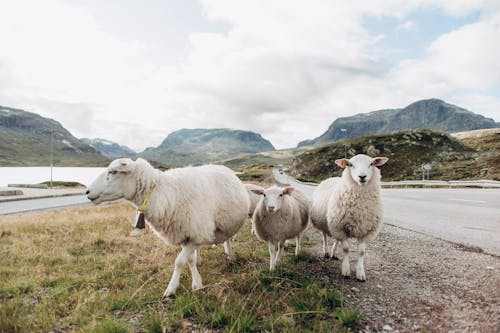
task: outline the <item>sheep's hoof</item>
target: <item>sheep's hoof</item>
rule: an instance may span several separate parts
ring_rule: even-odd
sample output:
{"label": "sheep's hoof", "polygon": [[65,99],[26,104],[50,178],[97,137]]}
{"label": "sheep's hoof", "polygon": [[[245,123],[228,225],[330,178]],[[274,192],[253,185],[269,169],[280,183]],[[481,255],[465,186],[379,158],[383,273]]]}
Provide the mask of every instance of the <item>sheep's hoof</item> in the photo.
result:
{"label": "sheep's hoof", "polygon": [[343,275],[341,276],[345,279],[350,279],[350,275]]}
{"label": "sheep's hoof", "polygon": [[357,271],[356,276],[357,281],[361,282],[365,282],[366,280],[366,276],[364,270],[360,271],[362,272],[358,272]]}
{"label": "sheep's hoof", "polygon": [[173,298],[175,295],[175,291],[170,290],[167,288],[163,294],[162,298],[165,299]]}
{"label": "sheep's hoof", "polygon": [[328,258],[331,256],[327,253],[325,253],[323,254],[324,258]]}
{"label": "sheep's hoof", "polygon": [[335,255],[332,255],[331,258],[336,261],[339,261],[341,259]]}
{"label": "sheep's hoof", "polygon": [[195,291],[199,290],[203,288],[203,285],[201,284],[192,284],[191,288],[192,288],[193,291]]}

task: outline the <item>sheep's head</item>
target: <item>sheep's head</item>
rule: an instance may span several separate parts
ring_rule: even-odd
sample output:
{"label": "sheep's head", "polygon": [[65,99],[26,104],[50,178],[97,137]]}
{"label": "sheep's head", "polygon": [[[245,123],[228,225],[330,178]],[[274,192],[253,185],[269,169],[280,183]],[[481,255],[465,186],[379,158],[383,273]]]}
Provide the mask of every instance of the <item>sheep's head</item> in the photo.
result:
{"label": "sheep's head", "polygon": [[285,194],[286,195],[290,195],[294,191],[293,187],[280,188],[275,186],[262,190],[254,189],[250,191],[262,196],[263,204],[267,212],[271,214],[278,212],[281,209]]}
{"label": "sheep's head", "polygon": [[[368,184],[374,175],[374,171],[376,167],[384,165],[388,161],[388,157],[378,157],[372,158],[366,155],[362,154],[358,154],[350,159],[339,159],[334,162],[343,169],[348,169],[352,178],[354,182],[360,185],[364,185]],[[376,172],[378,175],[378,169]]]}
{"label": "sheep's head", "polygon": [[122,198],[130,199],[135,191],[135,182],[133,180],[131,175],[135,169],[135,162],[130,159],[118,159],[111,162],[108,168],[96,178],[92,184],[88,188],[86,192],[88,199],[97,204],[108,201],[116,200]]}

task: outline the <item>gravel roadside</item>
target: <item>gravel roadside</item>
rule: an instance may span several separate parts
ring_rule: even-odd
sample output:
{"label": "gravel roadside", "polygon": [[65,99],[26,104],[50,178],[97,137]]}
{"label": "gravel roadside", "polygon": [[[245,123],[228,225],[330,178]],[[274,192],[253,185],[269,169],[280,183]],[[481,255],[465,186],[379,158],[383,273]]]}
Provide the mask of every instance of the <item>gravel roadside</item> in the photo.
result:
{"label": "gravel roadside", "polygon": [[[345,279],[340,276],[340,261],[336,261],[334,270],[330,276],[324,278],[344,292],[346,304],[359,309],[363,319],[361,331],[370,332],[500,332],[500,258],[479,252],[475,250],[386,224],[377,238],[368,245],[365,260],[366,282],[358,282],[354,279]],[[310,226],[306,231],[305,237],[314,240],[316,244],[309,248],[320,255],[322,246],[322,239],[320,233]],[[355,269],[356,257],[356,247],[353,243],[350,254],[351,269]]]}

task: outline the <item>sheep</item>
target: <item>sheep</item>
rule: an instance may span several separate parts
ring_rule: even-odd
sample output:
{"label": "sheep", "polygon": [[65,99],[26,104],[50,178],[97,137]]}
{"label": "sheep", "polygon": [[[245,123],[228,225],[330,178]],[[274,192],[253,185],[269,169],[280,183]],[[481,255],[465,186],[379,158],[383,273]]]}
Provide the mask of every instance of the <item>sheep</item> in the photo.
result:
{"label": "sheep", "polygon": [[[254,184],[248,183],[246,183],[245,186],[249,195],[250,203],[249,217],[251,218],[252,217],[256,207],[261,198],[261,196],[253,191],[254,190],[258,190],[259,193],[264,190],[264,188],[260,186]],[[255,227],[253,223],[252,222],[251,233],[253,235],[255,235]]]}
{"label": "sheep", "polygon": [[251,190],[255,190],[264,191],[264,188],[258,185],[250,183],[246,183],[244,184],[247,190],[249,196],[250,202],[249,217],[252,217],[256,207],[261,198],[259,194],[257,194]]}
{"label": "sheep", "polygon": [[324,257],[330,257],[337,259],[335,252],[336,252],[337,243],[335,239],[330,251],[328,253],[328,237],[332,236],[329,230],[326,216],[328,200],[331,194],[331,189],[333,185],[339,178],[330,178],[320,183],[314,191],[310,213],[310,221],[315,228],[322,232],[323,240],[323,246],[322,248]]}
{"label": "sheep", "polygon": [[322,182],[315,191],[311,211],[311,221],[315,227],[323,231],[324,239],[323,251],[326,253],[325,234],[330,235],[337,241],[331,252],[332,256],[339,241],[344,253],[341,268],[342,277],[350,277],[349,253],[349,238],[354,238],[358,240],[358,257],[356,269],[356,277],[358,281],[366,281],[364,266],[364,256],[367,244],[377,236],[383,224],[383,214],[380,196],[380,171],[377,167],[384,165],[387,161],[388,157],[378,157],[372,158],[366,155],[360,154],[348,159],[339,159],[334,162],[344,170],[342,176],[328,179]]}
{"label": "sheep", "polygon": [[87,191],[88,198],[95,204],[124,198],[132,202],[143,210],[146,219],[153,232],[169,245],[180,245],[182,249],[176,258],[173,274],[163,296],[168,297],[174,295],[178,287],[181,274],[186,262],[190,267],[192,278],[192,290],[202,289],[202,280],[197,268],[197,248],[204,244],[214,244],[224,242],[224,248],[227,255],[231,255],[231,248],[229,240],[240,228],[248,216],[250,203],[246,189],[243,184],[236,176],[233,171],[223,166],[211,165],[173,169],[162,172],[155,169],[146,161],[140,158],[135,161],[128,159],[119,159],[112,161],[108,168],[91,184]]}
{"label": "sheep", "polygon": [[[257,236],[261,239],[268,242],[268,246],[270,257],[270,271],[274,270],[277,262],[281,259],[284,249],[284,244],[287,239],[296,238],[295,256],[300,252],[300,234],[307,227],[309,216],[309,203],[307,198],[299,191],[291,187],[281,188],[273,186],[264,190],[252,190],[253,192],[262,196],[253,214],[252,220]],[[277,253],[275,243],[277,241]]]}

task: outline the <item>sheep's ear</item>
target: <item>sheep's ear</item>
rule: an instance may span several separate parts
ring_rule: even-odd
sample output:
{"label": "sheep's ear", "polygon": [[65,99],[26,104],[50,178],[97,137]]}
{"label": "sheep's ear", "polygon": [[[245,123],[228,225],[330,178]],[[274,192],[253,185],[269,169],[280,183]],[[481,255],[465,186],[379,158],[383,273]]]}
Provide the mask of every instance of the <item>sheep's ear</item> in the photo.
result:
{"label": "sheep's ear", "polygon": [[286,195],[290,195],[295,189],[292,187],[287,187],[283,190],[283,194]]}
{"label": "sheep's ear", "polygon": [[121,173],[128,173],[132,171],[132,166],[130,162],[126,160],[122,160],[120,161],[116,161],[116,163],[112,163],[112,164],[109,169],[111,171]]}
{"label": "sheep's ear", "polygon": [[264,191],[256,189],[251,189],[252,192],[258,195],[263,195],[264,193]]}
{"label": "sheep's ear", "polygon": [[385,164],[388,160],[388,158],[386,157],[374,157],[371,164],[375,166],[381,166]]}
{"label": "sheep's ear", "polygon": [[339,167],[344,168],[348,166],[352,166],[352,165],[349,160],[344,158],[345,159],[337,159],[335,162]]}

